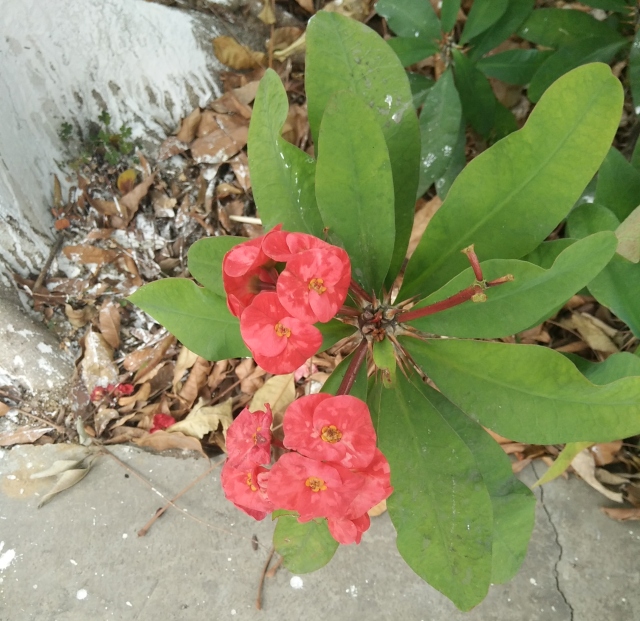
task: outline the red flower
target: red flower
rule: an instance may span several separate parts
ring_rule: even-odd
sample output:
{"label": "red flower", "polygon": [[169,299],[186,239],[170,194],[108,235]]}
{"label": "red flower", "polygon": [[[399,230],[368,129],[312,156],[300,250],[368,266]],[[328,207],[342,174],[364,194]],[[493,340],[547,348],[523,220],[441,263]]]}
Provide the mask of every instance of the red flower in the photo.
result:
{"label": "red flower", "polygon": [[270,463],[271,457],[271,435],[272,413],[269,405],[265,404],[266,411],[257,411],[252,413],[248,408],[244,408],[228,429],[226,439],[226,446],[228,454],[228,463],[235,468],[252,467],[258,464],[264,465]]}
{"label": "red flower", "polygon": [[296,318],[310,323],[327,322],[334,317],[346,299],[351,279],[351,270],[349,258],[345,251],[337,247],[329,246],[327,248],[307,250],[292,257],[288,262],[277,283],[277,291],[279,299],[285,308]]}
{"label": "red flower", "polygon": [[[227,298],[227,304],[230,311],[234,316],[239,317],[243,311],[260,291],[260,282],[276,285],[277,273],[274,267],[274,261],[267,256],[262,250],[262,243],[266,236],[262,236],[237,245],[224,255],[222,266],[223,283]],[[278,231],[280,226],[273,230]]]}
{"label": "red flower", "polygon": [[226,498],[232,502],[236,507],[257,520],[262,520],[275,509],[266,494],[266,486],[270,473],[266,468],[256,465],[252,465],[241,468],[235,468],[227,461],[221,471],[221,482]]}
{"label": "red flower", "polygon": [[327,249],[336,247],[312,235],[301,233],[294,233],[273,229],[264,240],[262,247],[266,255],[278,262],[286,262],[293,258],[295,255],[308,250],[318,248]]}
{"label": "red flower", "polygon": [[166,429],[172,425],[176,423],[175,418],[169,415],[162,413],[154,414],[152,426],[149,433],[153,433],[157,431]]}
{"label": "red flower", "polygon": [[346,468],[339,471],[331,465],[305,457],[296,453],[285,453],[272,468],[267,487],[270,500],[276,507],[299,512],[299,522],[305,522],[317,517],[329,517],[338,518],[344,516],[352,499],[356,494],[362,482],[359,477],[353,476]]}
{"label": "red flower", "polygon": [[240,318],[240,329],[243,340],[252,353],[255,360],[265,371],[275,374],[284,374],[292,372],[317,351],[322,342],[322,336],[319,330],[312,325],[291,317],[279,301],[276,293],[264,292],[257,296],[243,312]]}
{"label": "red flower", "polygon": [[284,445],[310,458],[338,463],[347,468],[366,468],[372,461],[376,448],[376,437],[368,407],[363,401],[349,395],[333,396],[326,394],[316,394],[302,397],[293,402],[288,408],[284,417]]}
{"label": "red flower", "polygon": [[355,519],[343,518],[328,518],[328,527],[331,534],[336,541],[341,544],[346,545],[354,543],[359,544],[363,534],[370,526],[370,519],[367,513]]}

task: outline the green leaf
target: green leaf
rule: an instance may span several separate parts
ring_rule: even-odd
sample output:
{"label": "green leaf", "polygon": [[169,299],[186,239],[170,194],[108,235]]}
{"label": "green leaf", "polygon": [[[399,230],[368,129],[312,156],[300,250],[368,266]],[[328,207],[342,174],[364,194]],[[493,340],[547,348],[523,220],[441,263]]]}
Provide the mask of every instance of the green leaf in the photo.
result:
{"label": "green leaf", "polygon": [[523,258],[523,260],[541,267],[546,270],[552,267],[553,264],[559,255],[577,240],[569,238],[562,238],[560,239],[544,242]]}
{"label": "green leaf", "polygon": [[473,454],[432,402],[416,385],[399,373],[396,390],[387,390],[377,385],[369,400],[371,410],[375,418],[380,448],[389,461],[394,492],[387,501],[388,511],[397,532],[397,547],[403,558],[417,574],[448,597],[462,610],[469,610],[485,597],[491,580],[492,512],[491,499]]}
{"label": "green leaf", "polygon": [[173,334],[190,350],[208,360],[219,360],[251,356],[240,335],[238,319],[230,314],[225,299],[207,289],[201,288],[188,279],[169,278],[145,285],[132,294],[128,299],[146,312]]}
{"label": "green leaf", "polygon": [[597,203],[586,203],[579,206],[572,211],[567,219],[567,231],[571,237],[581,239],[593,233],[603,231],[615,231],[618,227],[620,223],[615,214],[609,209]]}
{"label": "green leaf", "polygon": [[[574,294],[588,284],[607,264],[616,251],[617,239],[613,233],[602,232],[576,242],[560,253],[550,269],[546,270],[531,263],[515,260],[492,260],[481,263],[485,279],[490,280],[509,274],[514,276],[515,280],[486,290],[487,301],[482,303],[468,302],[444,311],[411,322],[416,328],[429,333],[464,338],[499,338],[518,333],[539,323],[550,316]],[[444,299],[473,284],[474,280],[473,270],[470,267],[414,308],[420,308]]]}
{"label": "green leaf", "polygon": [[[393,257],[387,278],[387,287],[393,281],[403,263],[412,227],[419,170],[420,139],[417,119],[407,76],[397,57],[382,38],[366,26],[337,14],[321,11],[310,19],[307,34],[306,80],[309,121],[314,139],[317,139],[322,115],[331,96],[337,91],[346,90],[358,94],[374,113],[385,137],[392,167],[395,202],[395,231],[396,238]],[[427,12],[430,8],[429,0],[424,0]]]}
{"label": "green leaf", "polygon": [[352,325],[345,324],[337,320],[333,319],[326,323],[321,323],[315,324],[322,334],[323,336],[323,341],[319,351],[324,351],[332,346],[342,339],[352,335],[355,333],[355,329]]}
{"label": "green leaf", "polygon": [[581,372],[594,384],[604,385],[625,377],[640,376],[640,358],[633,354],[626,352],[620,352],[609,356],[605,361],[596,363],[587,360],[573,355],[570,358]]}
{"label": "green leaf", "polygon": [[508,0],[475,0],[472,5],[462,32],[459,43],[461,45],[467,44],[470,40],[484,32],[498,21],[505,14],[508,4]]}
{"label": "green leaf", "polygon": [[455,82],[462,104],[465,119],[476,131],[484,137],[488,137],[494,124],[497,101],[492,89],[487,79],[465,55],[454,49],[452,55],[454,60]]}
{"label": "green leaf", "polygon": [[382,382],[385,388],[391,388],[395,385],[396,377],[396,354],[394,346],[389,339],[385,339],[373,343],[373,359],[376,366],[381,372],[382,378]]}
{"label": "green leaf", "polygon": [[329,532],[326,518],[316,519],[303,523],[298,523],[296,515],[280,515],[274,533],[273,542],[275,549],[282,558],[284,566],[294,574],[303,574],[315,571],[326,565],[334,555],[339,545]]}
{"label": "green leaf", "polygon": [[388,40],[387,43],[395,53],[403,67],[407,67],[431,56],[438,51],[438,46],[422,38],[404,37],[395,37]]}
{"label": "green leaf", "polygon": [[500,141],[474,159],[457,178],[443,205],[434,215],[408,265],[400,294],[402,299],[417,294],[431,293],[469,265],[460,250],[472,244],[481,260],[493,258],[519,258],[536,248],[567,214],[597,169],[608,150],[618,125],[623,94],[620,83],[604,64],[592,64],[574,70],[557,81],[545,94],[523,128]]}
{"label": "green leaf", "polygon": [[535,73],[548,57],[554,53],[551,51],[544,51],[533,49],[515,49],[503,52],[481,59],[477,63],[477,67],[488,77],[495,78],[510,84],[525,85],[529,83]]}
{"label": "green leaf", "polygon": [[618,150],[612,147],[609,151],[598,172],[595,198],[595,202],[609,208],[617,217],[621,221],[625,220],[629,215],[640,203],[640,171],[633,167]]}
{"label": "green leaf", "polygon": [[556,48],[581,42],[587,39],[594,38],[612,43],[620,41],[621,36],[605,22],[600,22],[590,15],[581,11],[551,8],[534,10],[518,30],[518,35],[527,40],[545,47]]}
{"label": "green leaf", "polygon": [[444,200],[451,186],[457,177],[464,168],[466,164],[466,128],[465,123],[461,122],[460,125],[448,168],[440,178],[436,180],[435,184],[437,193],[440,199]]}
{"label": "green leaf", "polygon": [[546,472],[532,487],[537,487],[553,480],[564,473],[570,465],[574,457],[583,450],[593,445],[593,442],[574,442],[572,443],[567,443],[564,448],[553,463]]}
{"label": "green leaf", "polygon": [[441,33],[440,23],[429,0],[379,0],[376,4],[375,8],[378,14],[386,19],[389,26],[398,36],[405,37],[420,38],[431,43],[440,39]]}
{"label": "green leaf", "polygon": [[427,385],[420,385],[420,389],[433,406],[439,411],[471,451],[484,480],[491,498],[493,514],[492,573],[491,579],[493,583],[504,583],[514,576],[524,560],[535,519],[535,497],[527,487],[513,476],[511,462],[503,450],[480,425],[473,421],[442,395]]}
{"label": "green leaf", "polygon": [[582,0],[582,4],[596,8],[616,12],[627,13],[630,8],[631,2],[627,0]]}
{"label": "green leaf", "polygon": [[629,69],[628,76],[634,108],[636,116],[640,116],[640,28],[636,33],[631,49],[629,57]]}
{"label": "green leaf", "polygon": [[429,78],[421,74],[407,72],[407,75],[412,93],[414,106],[416,109],[422,106],[431,88],[434,86],[435,82]]}
{"label": "green leaf", "polygon": [[528,98],[534,103],[538,101],[546,89],[555,81],[569,71],[579,66],[594,62],[600,62],[609,63],[627,43],[624,39],[619,41],[611,42],[607,39],[588,38],[562,47],[546,59],[532,78],[527,92]]}
{"label": "green leaf", "polygon": [[327,105],[320,130],[316,182],[316,194],[319,208],[331,241],[345,248],[350,257],[353,277],[368,291],[379,290],[389,269],[394,247],[394,191],[390,161],[384,137],[373,112],[356,94],[345,91],[336,94]]}
{"label": "green leaf", "polygon": [[420,180],[418,188],[418,196],[422,195],[431,185],[444,175],[450,164],[458,137],[462,118],[462,108],[451,70],[447,69],[442,75],[436,84],[429,92],[423,107],[420,118],[421,147],[420,174]]}
{"label": "green leaf", "polygon": [[188,264],[189,272],[205,287],[222,297],[226,296],[222,279],[222,261],[225,254],[235,246],[248,240],[246,238],[229,236],[221,236],[201,239],[197,241],[188,249]]}
{"label": "green leaf", "polygon": [[[335,395],[340,385],[350,363],[353,357],[353,352],[340,362],[333,371],[322,387],[320,392]],[[365,362],[359,367],[356,379],[349,394],[364,401],[367,400],[368,383],[367,372],[367,366]]]}
{"label": "green leaf", "polygon": [[516,441],[535,444],[552,444],[581,441],[604,442],[640,434],[640,412],[637,405],[640,398],[640,377],[624,378],[609,384],[598,386],[587,380],[567,358],[548,348],[531,345],[516,345],[493,342],[441,339],[424,342],[406,338],[405,345],[416,361],[447,397],[482,425]]}
{"label": "green leaf", "polygon": [[498,21],[492,26],[470,42],[469,58],[473,61],[477,60],[485,54],[495,48],[510,37],[527,18],[533,9],[534,4],[534,0],[510,0],[508,5],[506,11]]}
{"label": "green leaf", "polygon": [[278,75],[270,68],[261,80],[253,109],[248,138],[248,153],[253,195],[262,221],[267,230],[282,222],[284,230],[305,232],[318,236],[322,234],[323,224],[316,206],[314,186],[315,160],[282,138],[281,132],[289,110],[287,94]]}
{"label": "green leaf", "polygon": [[443,0],[440,12],[441,28],[443,32],[450,32],[454,27],[456,23],[461,4],[461,0]]}

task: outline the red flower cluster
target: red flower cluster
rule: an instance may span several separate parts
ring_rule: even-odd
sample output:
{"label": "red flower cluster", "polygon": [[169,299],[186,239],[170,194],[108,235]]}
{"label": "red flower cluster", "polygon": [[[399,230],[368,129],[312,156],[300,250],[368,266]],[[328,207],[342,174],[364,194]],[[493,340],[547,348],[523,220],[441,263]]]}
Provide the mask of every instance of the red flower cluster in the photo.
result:
{"label": "red flower cluster", "polygon": [[90,401],[95,402],[100,401],[108,396],[115,399],[133,394],[135,385],[126,383],[120,383],[116,385],[110,384],[106,387],[100,386],[96,386],[93,390],[90,396]]}
{"label": "red flower cluster", "polygon": [[[282,231],[280,224],[264,236],[239,244],[226,254],[222,262],[224,287],[227,294],[227,302],[230,312],[240,318],[240,328],[243,339],[259,365],[268,372],[282,374],[294,371],[319,349],[322,339],[321,333],[312,323],[327,322],[336,315],[346,298],[351,278],[350,260],[346,252],[311,235]],[[276,263],[285,263],[284,269],[279,274]]]}
{"label": "red flower cluster", "polygon": [[315,394],[300,398],[289,407],[284,418],[284,446],[292,451],[282,455],[269,471],[266,467],[270,462],[271,431],[271,411],[252,413],[245,408],[227,431],[228,460],[222,470],[221,479],[226,497],[247,514],[259,520],[277,508],[298,512],[300,523],[317,518],[327,518],[330,533],[341,544],[359,543],[370,524],[368,511],[391,494],[389,463],[376,446],[376,436],[367,405],[355,397],[344,395]]}

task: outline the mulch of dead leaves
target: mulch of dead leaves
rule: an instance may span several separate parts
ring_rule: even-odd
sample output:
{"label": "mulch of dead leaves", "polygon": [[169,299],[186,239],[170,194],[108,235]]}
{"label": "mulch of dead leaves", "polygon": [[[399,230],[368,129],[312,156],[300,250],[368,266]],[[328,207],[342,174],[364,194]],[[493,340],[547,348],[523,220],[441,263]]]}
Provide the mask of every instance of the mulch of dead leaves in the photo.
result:
{"label": "mulch of dead leaves", "polygon": [[[271,376],[249,359],[207,361],[185,348],[172,335],[124,298],[143,284],[166,277],[189,277],[185,259],[190,245],[202,237],[225,235],[256,237],[263,232],[252,197],[246,147],[252,105],[267,59],[275,63],[290,97],[291,108],[282,133],[287,140],[312,154],[303,85],[303,67],[294,63],[302,31],[295,28],[274,29],[266,53],[253,52],[224,36],[217,40],[216,53],[228,64],[245,73],[229,72],[223,76],[225,95],[185,117],[175,134],[163,141],[154,160],[138,152],[135,160],[111,167],[97,154],[64,181],[66,194],[57,178],[53,190],[53,209],[59,239],[41,273],[27,279],[15,276],[16,282],[77,362],[77,371],[67,397],[53,404],[26,398],[12,385],[0,389],[0,414],[24,425],[0,435],[0,446],[86,440],[105,445],[131,442],[152,450],[185,449],[208,455],[224,452],[226,430],[241,409],[271,403],[278,429],[285,407],[300,395],[316,392],[345,354],[338,346],[317,356],[288,376]],[[576,295],[550,321],[503,341],[537,344],[599,360],[638,343],[626,327],[590,296]],[[613,501],[628,501],[632,507],[606,509],[616,519],[640,519],[640,455],[637,438],[593,445],[572,461],[573,470]],[[550,465],[562,447],[527,445],[491,434],[514,459],[513,468],[516,473],[537,458]],[[411,253],[441,200],[428,196],[417,202]],[[529,109],[522,106],[522,93],[500,92],[496,86],[498,96],[512,107],[522,107],[522,122]],[[440,71],[436,57],[413,68],[433,77]],[[469,159],[483,148],[476,136],[469,136]],[[362,20],[371,15],[369,3],[350,4],[349,10],[356,6]],[[164,430],[153,419],[177,422]],[[299,5],[311,14],[312,4],[302,0]]]}

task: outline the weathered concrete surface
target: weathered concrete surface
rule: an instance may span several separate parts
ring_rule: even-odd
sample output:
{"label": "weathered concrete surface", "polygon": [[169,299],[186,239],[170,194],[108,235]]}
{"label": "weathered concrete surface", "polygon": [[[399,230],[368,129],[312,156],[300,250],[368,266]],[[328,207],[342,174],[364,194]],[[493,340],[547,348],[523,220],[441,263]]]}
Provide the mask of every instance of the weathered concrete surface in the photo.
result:
{"label": "weathered concrete surface", "polygon": [[[257,584],[269,548],[273,525],[266,520],[258,523],[240,513],[224,500],[215,470],[177,502],[187,513],[168,510],[142,539],[135,534],[165,502],[208,468],[207,461],[156,456],[128,447],[112,449],[127,465],[153,485],[155,492],[110,457],[102,457],[83,481],[38,510],[38,500],[51,484],[49,480],[29,480],[30,473],[40,471],[57,459],[68,459],[82,451],[78,446],[61,446],[21,447],[5,452],[0,461],[0,615],[2,621],[85,621],[89,619],[131,619],[137,621],[235,619],[334,621],[368,620],[491,621],[631,621],[640,618],[640,594],[638,590],[638,540],[631,526],[610,521],[596,509],[603,499],[577,480],[555,482],[544,488],[544,504],[538,507],[535,532],[526,561],[519,575],[510,584],[493,587],[487,599],[469,614],[461,613],[445,598],[417,578],[400,557],[394,546],[394,532],[387,515],[377,518],[359,546],[342,547],[328,566],[313,574],[295,577],[283,568],[265,583],[262,612],[254,609]],[[251,536],[257,535],[261,547],[252,550]],[[529,471],[527,483],[535,479]]]}

